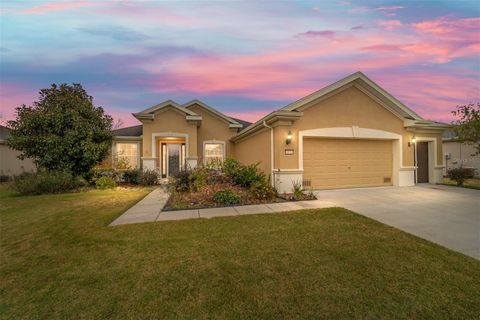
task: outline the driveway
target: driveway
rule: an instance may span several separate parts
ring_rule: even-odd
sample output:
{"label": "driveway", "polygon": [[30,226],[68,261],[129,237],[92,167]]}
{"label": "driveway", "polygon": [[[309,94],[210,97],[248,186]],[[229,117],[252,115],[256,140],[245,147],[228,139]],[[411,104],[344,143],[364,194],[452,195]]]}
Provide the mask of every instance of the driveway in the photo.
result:
{"label": "driveway", "polygon": [[329,201],[337,205],[351,210],[373,219],[449,248],[480,260],[480,191],[476,190],[438,185],[425,184],[412,187],[397,187],[330,190],[318,191],[317,195],[319,200]]}

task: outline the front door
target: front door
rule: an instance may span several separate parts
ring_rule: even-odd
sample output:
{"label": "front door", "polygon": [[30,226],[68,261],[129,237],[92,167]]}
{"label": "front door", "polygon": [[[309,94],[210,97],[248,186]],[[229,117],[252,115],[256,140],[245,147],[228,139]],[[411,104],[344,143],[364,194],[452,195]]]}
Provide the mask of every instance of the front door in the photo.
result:
{"label": "front door", "polygon": [[168,152],[168,176],[171,177],[173,176],[180,171],[180,163],[181,165],[180,156],[181,144],[167,144]]}
{"label": "front door", "polygon": [[428,183],[429,181],[429,171],[428,146],[428,142],[418,142],[416,148],[417,146],[417,182],[420,183]]}

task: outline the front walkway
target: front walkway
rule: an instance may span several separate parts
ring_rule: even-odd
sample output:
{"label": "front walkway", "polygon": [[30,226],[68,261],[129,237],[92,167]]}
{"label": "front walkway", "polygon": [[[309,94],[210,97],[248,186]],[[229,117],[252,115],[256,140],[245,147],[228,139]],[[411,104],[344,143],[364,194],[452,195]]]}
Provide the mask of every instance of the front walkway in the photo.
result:
{"label": "front walkway", "polygon": [[306,209],[332,207],[336,205],[332,202],[320,200],[264,204],[215,208],[169,211],[162,211],[168,199],[168,195],[161,186],[153,191],[143,199],[125,212],[110,224],[110,226],[147,222],[160,221],[181,220],[199,218],[208,218],[226,216],[271,213]]}

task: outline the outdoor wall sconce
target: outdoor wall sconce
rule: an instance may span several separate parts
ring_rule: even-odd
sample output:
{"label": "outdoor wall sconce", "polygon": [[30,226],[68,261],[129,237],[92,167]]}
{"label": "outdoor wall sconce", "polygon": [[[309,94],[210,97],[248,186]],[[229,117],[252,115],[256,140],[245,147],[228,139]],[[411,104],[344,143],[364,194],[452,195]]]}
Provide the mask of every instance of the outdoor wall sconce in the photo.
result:
{"label": "outdoor wall sconce", "polygon": [[291,131],[289,130],[287,135],[286,144],[289,145],[291,143],[292,137]]}
{"label": "outdoor wall sconce", "polygon": [[412,141],[408,143],[409,148],[410,147],[412,143],[413,144],[416,144],[416,139],[415,135],[414,135],[411,140]]}

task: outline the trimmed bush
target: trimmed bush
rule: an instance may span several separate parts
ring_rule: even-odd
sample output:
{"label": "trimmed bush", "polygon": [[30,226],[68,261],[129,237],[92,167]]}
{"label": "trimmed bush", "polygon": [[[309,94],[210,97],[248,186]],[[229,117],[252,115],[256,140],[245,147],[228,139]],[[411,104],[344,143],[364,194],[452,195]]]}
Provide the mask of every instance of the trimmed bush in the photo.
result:
{"label": "trimmed bush", "polygon": [[88,175],[88,179],[91,184],[96,185],[97,180],[98,180],[103,177],[107,177],[112,178],[118,184],[121,180],[122,176],[122,172],[111,168],[107,169],[99,168],[95,168],[90,171]]}
{"label": "trimmed bush", "polygon": [[141,182],[142,173],[141,169],[134,169],[130,170],[127,170],[123,171],[123,180],[125,183],[136,184],[140,184]]}
{"label": "trimmed bush", "polygon": [[81,177],[75,177],[70,173],[58,171],[46,171],[48,172],[28,173],[24,173],[16,177],[15,177],[13,186],[14,190],[24,195],[33,195],[65,192],[79,189],[86,186],[87,182]]}
{"label": "trimmed bush", "polygon": [[459,167],[457,168],[453,168],[448,170],[447,175],[448,178],[456,182],[458,187],[459,186],[463,186],[463,184],[466,179],[473,178],[474,176],[474,169],[472,168],[467,168]]}
{"label": "trimmed bush", "polygon": [[240,196],[239,196],[232,191],[232,190],[227,189],[225,190],[220,191],[216,192],[213,196],[213,199],[216,203],[224,205],[234,205],[240,203]]}
{"label": "trimmed bush", "polygon": [[158,183],[159,175],[157,171],[155,170],[143,170],[141,174],[140,183],[144,185],[154,185]]}
{"label": "trimmed bush", "polygon": [[105,176],[100,178],[95,182],[96,189],[112,189],[116,187],[117,185],[117,184],[113,178]]}

